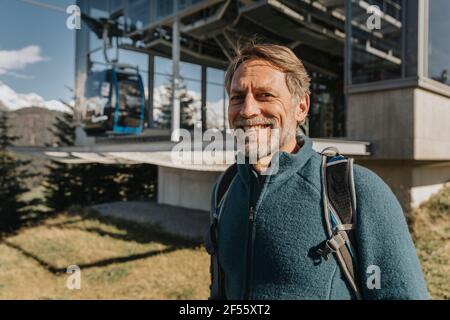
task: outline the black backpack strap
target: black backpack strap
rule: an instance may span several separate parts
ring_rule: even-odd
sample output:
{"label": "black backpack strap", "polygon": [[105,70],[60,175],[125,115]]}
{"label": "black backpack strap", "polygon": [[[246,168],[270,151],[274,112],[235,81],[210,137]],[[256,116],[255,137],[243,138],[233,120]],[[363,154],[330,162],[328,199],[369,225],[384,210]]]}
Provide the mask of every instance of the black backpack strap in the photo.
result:
{"label": "black backpack strap", "polygon": [[223,199],[225,194],[228,190],[234,177],[236,176],[237,172],[237,166],[238,165],[234,164],[228,168],[227,169],[222,175],[219,179],[219,180],[215,196],[215,207],[218,208],[222,199]]}
{"label": "black backpack strap", "polygon": [[220,211],[222,200],[224,199],[233,179],[237,173],[237,165],[233,163],[219,178],[215,189],[214,200],[214,207],[212,212],[210,212],[210,226],[206,235],[205,236],[205,246],[207,251],[211,257],[210,271],[211,277],[211,283],[210,287],[211,291],[209,299],[212,300],[221,300],[226,298],[224,294],[223,286],[224,280],[224,274],[221,268],[217,251],[218,232],[217,228],[221,216]]}
{"label": "black backpack strap", "polygon": [[357,264],[357,246],[355,234],[356,218],[356,199],[353,172],[353,159],[342,156],[333,148],[326,148],[322,153],[322,161],[321,172],[323,199],[324,217],[326,228],[329,238],[317,252],[327,260],[330,254],[334,254],[357,299],[362,299],[361,292],[359,286]]}

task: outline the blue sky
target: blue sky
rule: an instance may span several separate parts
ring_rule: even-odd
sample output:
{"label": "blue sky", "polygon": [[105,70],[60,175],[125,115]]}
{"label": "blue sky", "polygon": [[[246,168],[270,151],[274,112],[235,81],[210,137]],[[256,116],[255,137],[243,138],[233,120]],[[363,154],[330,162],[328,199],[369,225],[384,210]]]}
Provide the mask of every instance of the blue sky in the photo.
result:
{"label": "blue sky", "polygon": [[[19,93],[36,92],[47,100],[63,98],[70,101],[72,93],[65,86],[73,87],[74,77],[74,59],[75,31],[69,30],[66,26],[67,14],[27,4],[19,0],[1,0],[0,5],[0,53],[22,58],[24,63],[16,62],[5,67],[6,62],[0,63],[0,67],[4,66],[2,73],[0,68],[0,80]],[[72,0],[44,0],[43,2],[64,8],[75,2]]]}
{"label": "blue sky", "polygon": [[[72,93],[65,86],[74,87],[75,41],[75,30],[70,30],[66,27],[67,13],[48,9],[28,4],[21,0],[0,0],[0,81],[6,84],[19,93],[29,93],[34,92],[42,96],[45,100],[62,99],[68,101],[72,100]],[[186,63],[181,63],[181,75],[186,78],[187,89],[200,92],[200,67]],[[121,62],[140,66],[141,70],[147,71],[148,65],[147,56],[143,54],[121,50],[120,57]],[[158,58],[155,62],[157,72],[166,73],[171,73],[171,63],[169,59]],[[39,2],[63,8],[75,3],[75,0],[36,0]],[[220,100],[223,95],[221,90],[216,90],[214,84],[208,91],[208,100],[215,101]],[[223,82],[223,73],[208,69],[208,81]],[[155,87],[167,83],[167,76],[155,75]],[[91,56],[93,60],[104,60],[100,51]],[[93,38],[90,42],[92,49],[102,43],[97,39]],[[142,74],[145,86],[147,82],[147,76],[144,71]]]}

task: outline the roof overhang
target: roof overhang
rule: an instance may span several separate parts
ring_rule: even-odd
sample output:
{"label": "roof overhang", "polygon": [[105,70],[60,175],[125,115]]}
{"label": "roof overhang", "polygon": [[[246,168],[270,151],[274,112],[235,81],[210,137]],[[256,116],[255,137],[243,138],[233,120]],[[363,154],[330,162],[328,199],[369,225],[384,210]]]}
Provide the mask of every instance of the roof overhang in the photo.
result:
{"label": "roof overhang", "polygon": [[[56,148],[42,147],[12,147],[8,149],[13,152],[27,154],[50,160],[68,164],[86,164],[90,163],[113,164],[151,164],[166,167],[187,170],[220,172],[225,170],[235,159],[235,151],[216,151],[213,158],[214,160],[211,164],[202,159],[211,159],[211,152],[200,150],[188,151],[181,157],[173,152],[176,143],[165,141],[159,142],[127,144],[113,144],[97,145],[86,147],[60,147]],[[371,143],[363,141],[353,141],[342,139],[312,139],[314,151],[320,152],[327,147],[334,147],[338,149],[341,154],[355,157],[370,156],[369,147]]]}

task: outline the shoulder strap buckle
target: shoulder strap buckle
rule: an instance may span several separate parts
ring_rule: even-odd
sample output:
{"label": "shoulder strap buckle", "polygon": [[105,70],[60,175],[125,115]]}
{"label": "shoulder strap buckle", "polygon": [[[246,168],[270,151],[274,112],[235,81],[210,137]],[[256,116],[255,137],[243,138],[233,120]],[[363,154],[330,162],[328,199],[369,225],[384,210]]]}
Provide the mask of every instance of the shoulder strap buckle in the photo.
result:
{"label": "shoulder strap buckle", "polygon": [[325,241],[323,247],[317,250],[317,254],[321,256],[326,260],[328,260],[330,255],[333,253],[337,252],[343,245],[345,245],[347,237],[346,234],[344,236],[345,231],[340,231],[335,234],[328,240]]}

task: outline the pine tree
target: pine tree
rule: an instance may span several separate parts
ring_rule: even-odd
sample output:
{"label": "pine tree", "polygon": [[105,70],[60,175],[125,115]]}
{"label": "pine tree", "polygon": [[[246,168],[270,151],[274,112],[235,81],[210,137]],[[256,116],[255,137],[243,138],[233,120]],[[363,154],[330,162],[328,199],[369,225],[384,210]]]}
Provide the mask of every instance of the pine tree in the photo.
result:
{"label": "pine tree", "polygon": [[[192,96],[188,93],[187,87],[183,79],[180,78],[179,90],[180,108],[180,127],[189,130],[194,128],[194,116],[195,112],[193,104],[194,100]],[[161,114],[158,122],[161,128],[170,129],[171,125],[172,117],[172,109],[173,111],[172,98],[173,92],[172,85],[168,83],[164,88],[165,98],[163,103],[161,107]]]}
{"label": "pine tree", "polygon": [[[51,160],[49,165],[47,165],[48,173],[44,182],[45,188],[44,194],[45,196],[45,204],[53,213],[66,208],[71,204],[71,193],[74,177],[70,165],[56,161]],[[59,147],[74,145],[75,137],[75,127],[73,113],[65,113],[57,117],[53,128],[49,129],[57,138],[56,146]]]}
{"label": "pine tree", "polygon": [[122,171],[123,175],[122,189],[124,200],[154,200],[156,197],[157,175],[157,166],[153,165],[145,164],[136,164],[134,165],[130,165],[124,166]]}
{"label": "pine tree", "polygon": [[[96,163],[74,164],[66,164],[52,160],[48,167],[49,173],[46,178],[45,202],[47,207],[53,212],[58,212],[67,208],[72,205],[86,206],[98,203],[115,201],[153,198],[155,194],[156,178],[157,174],[154,166],[144,165],[121,165],[113,164],[109,165]],[[52,132],[57,138],[57,146],[61,147],[74,145],[75,137],[75,128],[73,120],[73,113],[67,113],[57,118]]]}
{"label": "pine tree", "polygon": [[20,226],[24,216],[29,212],[27,211],[29,204],[21,199],[22,195],[29,190],[23,186],[25,179],[31,177],[23,167],[30,162],[16,159],[13,155],[8,152],[7,148],[12,146],[17,137],[9,136],[10,127],[8,124],[8,116],[6,112],[0,112],[0,232],[10,232],[15,230]]}

